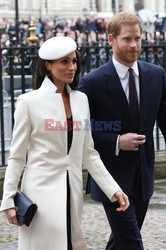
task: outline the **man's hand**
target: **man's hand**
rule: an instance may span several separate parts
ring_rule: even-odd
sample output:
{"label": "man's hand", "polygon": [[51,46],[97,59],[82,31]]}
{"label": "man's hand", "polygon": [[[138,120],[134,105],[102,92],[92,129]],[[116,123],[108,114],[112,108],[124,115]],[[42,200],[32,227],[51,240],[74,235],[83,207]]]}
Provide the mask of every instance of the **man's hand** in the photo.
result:
{"label": "man's hand", "polygon": [[123,191],[119,190],[120,191],[117,191],[114,195],[120,205],[121,206],[117,208],[116,211],[121,212],[119,211],[124,211],[128,208],[130,204],[129,203],[128,197]]}
{"label": "man's hand", "polygon": [[146,139],[146,136],[144,135],[139,135],[135,133],[126,133],[128,134],[124,134],[120,136],[119,141],[119,149],[127,151],[137,151],[139,150],[139,146],[145,143]]}

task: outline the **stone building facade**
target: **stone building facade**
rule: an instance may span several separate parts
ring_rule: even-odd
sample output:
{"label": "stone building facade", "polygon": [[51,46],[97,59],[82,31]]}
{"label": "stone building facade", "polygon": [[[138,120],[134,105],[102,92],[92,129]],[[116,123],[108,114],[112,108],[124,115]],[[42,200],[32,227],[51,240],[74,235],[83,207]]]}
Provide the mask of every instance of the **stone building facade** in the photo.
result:
{"label": "stone building facade", "polygon": [[112,14],[120,10],[124,10],[137,11],[144,8],[154,11],[156,13],[162,13],[162,14],[166,12],[166,0],[80,0],[34,0],[0,0],[0,18],[15,18],[15,5],[16,1],[18,2],[19,12],[19,16],[22,20],[22,18],[53,18],[57,16],[62,17],[79,17],[91,14],[97,15],[99,13],[105,15],[109,13]]}

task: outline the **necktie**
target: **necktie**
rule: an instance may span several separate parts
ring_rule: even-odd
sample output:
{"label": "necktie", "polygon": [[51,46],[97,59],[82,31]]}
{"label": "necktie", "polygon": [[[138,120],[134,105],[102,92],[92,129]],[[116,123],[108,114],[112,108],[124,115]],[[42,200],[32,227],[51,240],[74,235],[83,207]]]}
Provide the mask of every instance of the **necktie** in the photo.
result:
{"label": "necktie", "polygon": [[138,98],[136,88],[135,82],[135,78],[133,74],[133,69],[131,68],[129,68],[129,102],[130,110],[134,126],[136,130],[137,131],[138,131],[139,125],[139,115]]}

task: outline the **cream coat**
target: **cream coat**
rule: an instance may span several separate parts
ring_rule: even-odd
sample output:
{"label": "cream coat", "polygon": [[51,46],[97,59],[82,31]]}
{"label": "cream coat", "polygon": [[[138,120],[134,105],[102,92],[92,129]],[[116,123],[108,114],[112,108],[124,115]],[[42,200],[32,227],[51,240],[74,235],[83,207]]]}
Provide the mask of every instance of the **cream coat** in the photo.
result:
{"label": "cream coat", "polygon": [[[67,155],[67,132],[65,128],[66,115],[61,94],[56,93],[56,87],[52,84],[48,78],[45,78],[41,88],[22,95],[18,98],[17,107],[15,113],[15,122],[9,160],[4,183],[4,192],[1,207],[1,211],[14,206],[13,197],[15,195],[23,168],[26,162],[27,150],[28,148],[28,158],[25,171],[23,176],[21,188],[32,200],[38,204],[38,210],[32,222],[29,227],[21,226],[19,230],[19,250],[67,250],[66,223],[66,187],[66,176],[68,170],[71,193],[71,210],[72,238],[73,250],[86,250],[87,248],[81,229],[81,219],[83,203],[82,168],[82,163],[84,165],[108,197],[113,200],[113,194],[121,189],[106,170],[98,154],[94,149],[90,130],[86,128],[85,119],[89,120],[89,109],[86,95],[80,92],[71,90],[67,85],[67,90],[70,96],[73,121],[78,125],[74,127],[73,138],[71,148]],[[46,131],[55,125],[59,120],[65,129],[59,127],[59,131]]]}

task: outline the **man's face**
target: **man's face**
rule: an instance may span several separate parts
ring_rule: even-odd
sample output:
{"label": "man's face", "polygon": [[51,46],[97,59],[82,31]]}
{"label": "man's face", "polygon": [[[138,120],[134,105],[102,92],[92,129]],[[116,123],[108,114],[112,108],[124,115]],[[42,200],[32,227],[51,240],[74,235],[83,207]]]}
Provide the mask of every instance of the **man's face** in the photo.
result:
{"label": "man's face", "polygon": [[108,37],[111,44],[113,48],[113,51],[115,59],[122,64],[123,64],[129,67],[137,60],[140,54],[141,50],[141,32],[138,24],[135,25],[123,24],[121,27],[120,33],[116,38],[112,36],[112,34],[111,33]]}

